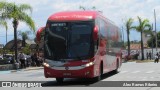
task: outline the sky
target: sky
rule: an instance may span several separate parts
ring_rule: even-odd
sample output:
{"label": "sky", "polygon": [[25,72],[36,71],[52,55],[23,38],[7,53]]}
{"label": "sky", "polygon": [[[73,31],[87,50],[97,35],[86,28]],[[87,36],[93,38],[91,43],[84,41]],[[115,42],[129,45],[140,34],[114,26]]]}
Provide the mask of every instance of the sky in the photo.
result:
{"label": "sky", "polygon": [[[69,11],[80,10],[78,6],[82,6],[88,9],[92,8],[94,5],[96,8],[96,10],[102,11],[104,16],[106,17],[115,23],[121,30],[123,25],[123,30],[122,30],[124,34],[124,39],[126,42],[126,34],[125,23],[129,17],[134,19],[134,23],[135,25],[138,23],[137,16],[139,16],[143,19],[147,19],[151,22],[149,23],[154,23],[154,9],[156,10],[157,24],[157,31],[159,31],[160,29],[160,1],[158,0],[5,0],[8,2],[15,2],[15,4],[28,4],[32,6],[33,10],[31,16],[34,21],[36,26],[36,30],[41,27],[44,26],[45,26],[47,20],[49,16],[57,12],[64,11]],[[9,27],[8,30],[8,41],[12,40],[13,38],[13,31],[12,22],[11,20],[7,22]],[[131,41],[136,40],[140,41],[140,33],[139,33],[134,30],[132,30],[130,35],[130,39]],[[4,28],[0,26],[0,44],[6,44],[5,35],[5,28]],[[20,21],[18,28],[19,31],[23,31],[30,30],[29,28],[25,23],[21,22]],[[2,0],[0,0],[0,1],[4,1]]]}

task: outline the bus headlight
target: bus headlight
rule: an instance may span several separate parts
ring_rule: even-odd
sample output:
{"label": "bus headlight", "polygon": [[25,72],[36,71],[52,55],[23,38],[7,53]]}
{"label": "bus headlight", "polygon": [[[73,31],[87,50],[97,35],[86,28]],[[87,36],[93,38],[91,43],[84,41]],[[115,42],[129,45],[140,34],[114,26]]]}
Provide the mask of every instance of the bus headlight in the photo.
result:
{"label": "bus headlight", "polygon": [[94,65],[94,62],[90,62],[86,64],[83,66],[88,67]]}
{"label": "bus headlight", "polygon": [[49,67],[49,64],[47,63],[43,63],[44,66]]}

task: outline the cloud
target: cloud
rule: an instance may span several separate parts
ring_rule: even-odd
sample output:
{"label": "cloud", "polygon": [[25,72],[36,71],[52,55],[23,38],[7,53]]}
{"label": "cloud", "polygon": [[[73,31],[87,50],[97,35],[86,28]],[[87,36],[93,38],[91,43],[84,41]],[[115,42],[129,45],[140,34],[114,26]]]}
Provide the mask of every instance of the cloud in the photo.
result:
{"label": "cloud", "polygon": [[[120,27],[125,24],[123,22],[130,18],[130,17],[135,19],[136,22],[137,20],[137,16],[139,16],[143,18],[143,19],[148,18],[152,24],[154,21],[153,13],[154,9],[156,9],[157,21],[157,28],[160,29],[160,27],[158,23],[160,23],[160,4],[159,0],[6,0],[9,2],[14,2],[17,4],[25,3],[30,5],[33,7],[33,11],[32,16],[33,20],[35,20],[36,25],[37,29],[42,26],[45,26],[47,20],[50,15],[57,12],[62,11],[68,11],[75,10],[79,10],[79,6],[83,6],[87,8],[92,8],[94,5],[96,8],[96,10],[99,10],[103,12],[103,15],[114,22]],[[28,29],[27,25],[26,25],[23,23],[19,25],[18,29],[20,30],[24,30]],[[133,36],[131,36],[131,40],[134,39],[139,39],[140,41],[140,37],[136,38]],[[10,25],[10,28],[12,28],[12,25]],[[132,33],[136,33],[134,30]]]}

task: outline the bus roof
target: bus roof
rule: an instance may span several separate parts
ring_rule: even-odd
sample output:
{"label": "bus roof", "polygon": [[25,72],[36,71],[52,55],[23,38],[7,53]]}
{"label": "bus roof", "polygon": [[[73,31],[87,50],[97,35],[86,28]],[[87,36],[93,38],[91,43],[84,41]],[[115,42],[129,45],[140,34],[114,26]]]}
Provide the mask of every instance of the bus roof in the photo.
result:
{"label": "bus roof", "polygon": [[91,20],[96,18],[99,13],[100,12],[92,11],[66,11],[64,12],[59,12],[52,15],[48,18],[48,20],[61,21],[67,21],[82,20]]}

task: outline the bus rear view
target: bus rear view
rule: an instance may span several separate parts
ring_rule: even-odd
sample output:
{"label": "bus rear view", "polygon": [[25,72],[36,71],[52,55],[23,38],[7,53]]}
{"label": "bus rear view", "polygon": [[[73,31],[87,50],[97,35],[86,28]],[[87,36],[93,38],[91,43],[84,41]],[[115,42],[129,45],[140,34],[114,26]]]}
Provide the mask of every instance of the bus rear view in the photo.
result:
{"label": "bus rear view", "polygon": [[[63,82],[64,77],[65,78],[92,78],[96,77],[99,81],[100,80],[100,76],[107,71],[105,71],[105,65],[103,65],[107,62],[102,60],[107,59],[102,57],[105,56],[101,54],[102,51],[106,46],[104,48],[100,48],[100,42],[101,44],[100,38],[101,38],[98,33],[98,25],[96,25],[96,16],[98,16],[98,13],[93,11],[75,11],[73,12],[62,12],[51,15],[48,20],[46,26],[45,30],[44,43],[44,55],[45,53],[44,73],[46,78],[56,78],[57,82]],[[115,69],[113,65],[113,70],[117,70],[117,64],[115,64]],[[118,63],[119,64],[118,69],[120,65],[120,59]],[[117,63],[116,61],[114,62],[111,63]],[[108,70],[109,72],[109,68],[108,66]]]}

